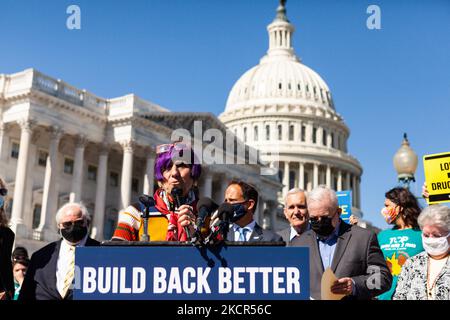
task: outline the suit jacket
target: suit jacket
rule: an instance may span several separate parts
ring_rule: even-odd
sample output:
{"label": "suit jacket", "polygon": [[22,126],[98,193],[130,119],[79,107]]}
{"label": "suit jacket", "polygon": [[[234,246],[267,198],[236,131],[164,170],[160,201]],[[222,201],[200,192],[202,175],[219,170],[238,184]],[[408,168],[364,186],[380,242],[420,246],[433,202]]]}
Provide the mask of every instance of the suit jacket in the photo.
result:
{"label": "suit jacket", "polygon": [[286,242],[287,246],[290,242],[291,227],[290,226],[282,230],[277,232],[282,238],[284,242]]}
{"label": "suit jacket", "polygon": [[[249,241],[250,242],[269,241],[274,242],[283,241],[281,236],[269,230],[264,229],[256,223],[252,233],[250,236]],[[234,232],[232,228],[231,227],[227,235],[227,241],[235,241],[234,238]]]}
{"label": "suit jacket", "polygon": [[[331,266],[332,270],[338,278],[349,277],[353,279],[356,287],[355,296],[349,296],[350,299],[354,298],[362,300],[370,299],[390,289],[392,282],[392,276],[387,266],[381,250],[375,233],[369,230],[347,224],[341,221],[337,242]],[[321,280],[324,270],[319,250],[318,242],[316,233],[312,230],[308,230],[299,237],[295,239],[291,242],[291,246],[309,247],[310,251],[310,294],[313,299],[321,299]]]}
{"label": "suit jacket", "polygon": [[14,294],[14,283],[12,267],[12,249],[15,237],[14,232],[10,228],[6,227],[0,227],[0,292],[7,290],[10,294]]}
{"label": "suit jacket", "polygon": [[[73,300],[73,292],[70,288],[65,297],[61,297],[56,285],[57,281],[56,274],[57,264],[62,238],[58,241],[52,242],[39,250],[32,255],[29,267],[26,274],[19,296],[19,300],[60,300],[64,299],[69,300]],[[85,246],[97,246],[101,244],[97,241],[88,237]]]}

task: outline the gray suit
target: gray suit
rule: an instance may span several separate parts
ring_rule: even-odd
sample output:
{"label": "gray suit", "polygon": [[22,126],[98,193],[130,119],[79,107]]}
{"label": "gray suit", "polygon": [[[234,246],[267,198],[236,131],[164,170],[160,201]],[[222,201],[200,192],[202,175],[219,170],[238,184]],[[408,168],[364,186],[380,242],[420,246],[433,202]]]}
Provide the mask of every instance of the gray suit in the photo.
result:
{"label": "gray suit", "polygon": [[[264,229],[256,223],[252,233],[250,237],[249,242],[269,241],[274,242],[279,242],[283,241],[282,237],[279,235],[269,230]],[[232,227],[231,226],[227,236],[227,241],[235,241],[234,238],[234,232]]]}
{"label": "gray suit", "polygon": [[290,226],[282,230],[277,232],[282,238],[285,243],[286,241],[286,244],[289,244],[290,242],[291,227]]}
{"label": "gray suit", "polygon": [[[376,235],[372,231],[361,228],[357,226],[352,226],[341,221],[338,238],[331,266],[332,270],[338,278],[350,277],[354,280],[356,287],[356,297],[347,297],[363,300],[370,299],[390,289],[392,282],[392,277],[379,246]],[[321,280],[324,269],[319,250],[317,236],[314,231],[309,230],[291,242],[291,246],[309,247],[310,251],[310,294],[313,299],[321,299]]]}

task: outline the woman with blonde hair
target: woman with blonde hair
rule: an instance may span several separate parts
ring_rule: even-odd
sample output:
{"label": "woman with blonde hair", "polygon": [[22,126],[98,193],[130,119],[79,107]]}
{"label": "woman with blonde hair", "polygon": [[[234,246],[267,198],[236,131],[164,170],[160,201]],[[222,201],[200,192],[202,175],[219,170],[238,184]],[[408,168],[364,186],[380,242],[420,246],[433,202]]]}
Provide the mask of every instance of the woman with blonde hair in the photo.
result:
{"label": "woman with blonde hair", "polygon": [[6,189],[6,185],[0,177],[0,300],[11,300],[13,296],[14,292],[14,284],[12,267],[11,260],[12,249],[15,237],[14,233],[8,226],[9,222],[5,210],[5,202],[8,190]]}

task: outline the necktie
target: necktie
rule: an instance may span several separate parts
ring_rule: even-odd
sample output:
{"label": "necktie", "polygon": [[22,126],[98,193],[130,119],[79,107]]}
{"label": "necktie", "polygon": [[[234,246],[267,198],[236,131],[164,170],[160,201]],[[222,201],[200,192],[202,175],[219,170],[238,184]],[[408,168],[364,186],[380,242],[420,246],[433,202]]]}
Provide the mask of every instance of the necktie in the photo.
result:
{"label": "necktie", "polygon": [[247,241],[246,238],[246,233],[250,230],[247,228],[240,228],[238,229],[239,233],[239,237],[238,241]]}
{"label": "necktie", "polygon": [[69,254],[69,267],[66,275],[64,279],[64,285],[62,295],[63,299],[66,296],[67,292],[71,286],[74,278],[75,266],[75,246],[70,246],[68,256]]}

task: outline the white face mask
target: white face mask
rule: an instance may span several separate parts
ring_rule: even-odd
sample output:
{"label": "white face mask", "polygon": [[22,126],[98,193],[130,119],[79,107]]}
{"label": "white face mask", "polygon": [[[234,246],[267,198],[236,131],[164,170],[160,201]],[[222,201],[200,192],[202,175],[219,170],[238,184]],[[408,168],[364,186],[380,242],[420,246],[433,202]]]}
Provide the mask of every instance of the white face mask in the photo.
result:
{"label": "white face mask", "polygon": [[426,252],[431,255],[434,256],[438,256],[447,253],[449,249],[449,244],[447,239],[450,235],[450,233],[446,236],[437,238],[425,237],[422,233],[422,238],[423,246]]}

